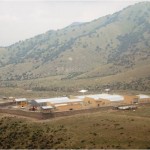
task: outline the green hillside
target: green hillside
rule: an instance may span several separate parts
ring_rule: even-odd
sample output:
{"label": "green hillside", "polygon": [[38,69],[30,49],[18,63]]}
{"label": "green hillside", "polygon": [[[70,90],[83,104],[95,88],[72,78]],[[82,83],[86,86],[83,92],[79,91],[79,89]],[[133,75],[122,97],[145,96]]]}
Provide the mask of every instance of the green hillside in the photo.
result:
{"label": "green hillside", "polygon": [[[58,76],[62,76],[59,81],[64,80],[77,80],[78,83],[81,79],[97,78],[100,80],[105,78],[109,78],[109,83],[111,83],[117,78],[119,83],[121,81],[125,82],[130,82],[127,77],[128,77],[128,72],[132,81],[144,80],[143,84],[148,84],[150,75],[150,10],[150,2],[142,2],[126,8],[112,15],[108,15],[97,19],[87,23],[76,23],[59,30],[51,30],[45,33],[23,41],[14,44],[4,48],[0,48],[0,76],[1,84],[10,81],[17,81],[37,79],[45,77]],[[149,87],[145,88],[149,90]]]}

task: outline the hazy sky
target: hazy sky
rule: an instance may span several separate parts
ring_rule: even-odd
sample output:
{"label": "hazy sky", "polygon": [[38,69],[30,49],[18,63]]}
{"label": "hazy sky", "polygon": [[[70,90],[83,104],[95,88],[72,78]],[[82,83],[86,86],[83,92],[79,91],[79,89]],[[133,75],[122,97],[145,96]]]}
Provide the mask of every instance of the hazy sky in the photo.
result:
{"label": "hazy sky", "polygon": [[130,1],[126,0],[98,0],[94,1],[90,0],[70,0],[66,1],[60,0],[18,0],[19,1],[13,0],[0,0],[0,46],[7,46],[16,42],[20,40],[23,40],[34,36],[38,34],[43,33],[51,29],[60,29],[66,26],[67,26],[73,22],[86,22],[91,21],[105,15],[110,14],[111,14],[124,8],[128,6],[136,3],[143,0]]}

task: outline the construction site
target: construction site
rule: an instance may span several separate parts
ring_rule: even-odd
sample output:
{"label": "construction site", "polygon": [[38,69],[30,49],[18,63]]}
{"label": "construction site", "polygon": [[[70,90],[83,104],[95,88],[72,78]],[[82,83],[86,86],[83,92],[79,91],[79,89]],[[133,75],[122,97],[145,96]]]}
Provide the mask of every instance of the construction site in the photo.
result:
{"label": "construction site", "polygon": [[138,108],[138,105],[146,104],[150,104],[150,96],[141,94],[137,95],[123,95],[113,94],[104,93],[100,94],[88,95],[84,95],[74,96],[72,95],[68,97],[60,97],[48,98],[38,99],[18,98],[12,97],[6,98],[8,97],[3,97],[0,102],[0,112],[2,113],[15,114],[13,115],[25,116],[40,119],[46,119],[54,117],[62,116],[66,116],[76,114],[91,112],[93,112],[112,109],[113,110],[134,110]]}

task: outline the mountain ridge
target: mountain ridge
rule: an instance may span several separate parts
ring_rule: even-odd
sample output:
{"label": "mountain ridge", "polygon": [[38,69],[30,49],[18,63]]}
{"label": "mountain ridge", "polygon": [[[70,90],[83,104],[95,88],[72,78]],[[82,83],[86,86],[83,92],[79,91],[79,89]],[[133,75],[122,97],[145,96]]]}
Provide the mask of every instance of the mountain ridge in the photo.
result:
{"label": "mountain ridge", "polygon": [[[111,15],[104,16],[94,20],[90,22],[83,23],[75,25],[71,25],[59,30],[51,30],[43,34],[38,35],[30,39],[25,40],[4,48],[0,48],[0,80],[3,81],[23,80],[41,78],[52,76],[63,75],[65,79],[70,79],[93,78],[97,77],[101,78],[107,76],[111,76],[121,74],[128,71],[137,70],[137,68],[150,67],[150,63],[149,59],[150,55],[150,41],[149,43],[150,35],[150,2],[141,2],[123,9],[122,10]],[[150,72],[145,71],[148,78],[150,76]],[[140,79],[143,76],[139,76]]]}

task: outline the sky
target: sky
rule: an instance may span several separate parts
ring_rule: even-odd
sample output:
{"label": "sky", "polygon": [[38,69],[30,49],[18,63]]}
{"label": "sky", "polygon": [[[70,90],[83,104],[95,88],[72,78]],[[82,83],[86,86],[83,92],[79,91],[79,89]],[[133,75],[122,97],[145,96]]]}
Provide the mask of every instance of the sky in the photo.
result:
{"label": "sky", "polygon": [[143,1],[141,0],[92,0],[55,0],[0,0],[0,46],[8,46],[18,41],[27,39],[39,34],[44,33],[49,30],[55,30],[63,28],[74,22],[88,22],[103,16],[114,13],[128,6]]}

